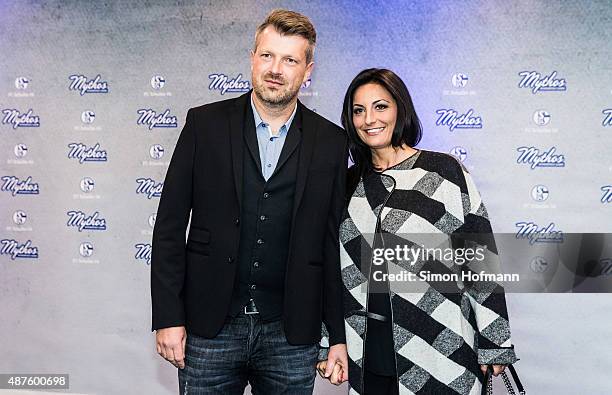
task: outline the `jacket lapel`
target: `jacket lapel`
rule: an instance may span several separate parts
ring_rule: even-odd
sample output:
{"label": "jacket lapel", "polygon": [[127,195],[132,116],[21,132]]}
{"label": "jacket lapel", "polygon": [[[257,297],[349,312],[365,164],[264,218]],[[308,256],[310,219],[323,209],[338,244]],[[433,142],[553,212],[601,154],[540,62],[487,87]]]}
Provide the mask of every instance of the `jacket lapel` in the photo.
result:
{"label": "jacket lapel", "polygon": [[302,131],[301,133],[301,111],[297,110],[291,125],[290,129],[287,134],[283,147],[273,175],[280,171],[282,167],[291,156],[299,145],[300,143]]}
{"label": "jacket lapel", "polygon": [[306,183],[308,174],[308,171],[311,161],[316,139],[317,128],[315,119],[311,115],[298,100],[298,108],[296,116],[300,122],[299,126],[301,126],[301,145],[299,155],[294,200],[293,206],[292,223],[295,223],[294,219],[301,201]]}
{"label": "jacket lapel", "polygon": [[[252,90],[236,99],[233,110],[230,114],[230,138],[235,188],[240,208],[242,206],[243,168],[243,146],[247,146],[253,158],[261,170],[261,163],[252,111],[249,101]],[[316,122],[299,101],[296,115],[289,132],[275,171],[282,166],[301,143],[299,154],[292,218],[295,218],[305,187],[316,139]],[[246,125],[253,130],[245,128]]]}
{"label": "jacket lapel", "polygon": [[[248,121],[247,115],[247,111],[250,106],[247,107],[251,92],[251,91],[235,99],[234,106],[230,114],[229,120],[230,126],[230,140],[232,156],[232,162],[234,177],[235,188],[240,209],[242,205],[243,167],[244,131],[245,121]],[[252,116],[251,117],[251,123],[253,123]]]}
{"label": "jacket lapel", "polygon": [[259,147],[253,111],[249,100],[246,105],[243,129],[244,142],[245,142],[249,151],[259,170],[259,174],[261,174],[262,165],[259,151]]}

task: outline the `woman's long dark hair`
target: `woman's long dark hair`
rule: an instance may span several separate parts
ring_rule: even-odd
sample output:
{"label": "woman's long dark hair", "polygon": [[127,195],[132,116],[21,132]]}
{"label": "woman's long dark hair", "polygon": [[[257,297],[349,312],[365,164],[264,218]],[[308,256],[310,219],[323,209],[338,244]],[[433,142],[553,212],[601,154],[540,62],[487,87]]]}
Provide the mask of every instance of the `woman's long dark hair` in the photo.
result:
{"label": "woman's long dark hair", "polygon": [[353,123],[353,100],[355,92],[360,86],[370,83],[378,84],[387,90],[397,103],[397,118],[391,141],[392,147],[399,147],[405,144],[414,148],[422,138],[422,129],[420,121],[415,111],[408,89],[399,76],[387,69],[370,68],[362,71],[356,76],[350,84],[345,95],[341,119],[342,124],[349,136],[349,149],[352,161],[356,164],[359,176],[366,170],[372,170],[372,157],[370,149],[360,138]]}

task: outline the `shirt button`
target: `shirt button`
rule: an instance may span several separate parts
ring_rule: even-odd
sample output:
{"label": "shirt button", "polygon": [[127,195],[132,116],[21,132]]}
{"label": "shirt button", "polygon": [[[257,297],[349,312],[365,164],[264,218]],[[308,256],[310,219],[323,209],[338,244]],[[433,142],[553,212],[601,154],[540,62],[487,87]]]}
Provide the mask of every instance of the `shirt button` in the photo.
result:
{"label": "shirt button", "polygon": [[269,198],[270,194],[266,192],[263,194],[263,196],[265,199]]}
{"label": "shirt button", "polygon": [[261,215],[260,218],[261,221],[264,221],[268,218],[264,215]]}
{"label": "shirt button", "polygon": [[259,263],[260,262],[256,261],[253,263],[253,267],[257,268],[259,267]]}
{"label": "shirt button", "polygon": [[250,287],[251,290],[256,290],[256,285],[254,284],[253,283]]}
{"label": "shirt button", "polygon": [[267,167],[270,168],[271,168],[272,165],[271,164],[267,164]]}
{"label": "shirt button", "polygon": [[274,141],[274,138],[272,137],[270,137],[270,141]]}
{"label": "shirt button", "polygon": [[264,244],[264,240],[262,239],[258,239],[257,242],[257,244],[261,245]]}

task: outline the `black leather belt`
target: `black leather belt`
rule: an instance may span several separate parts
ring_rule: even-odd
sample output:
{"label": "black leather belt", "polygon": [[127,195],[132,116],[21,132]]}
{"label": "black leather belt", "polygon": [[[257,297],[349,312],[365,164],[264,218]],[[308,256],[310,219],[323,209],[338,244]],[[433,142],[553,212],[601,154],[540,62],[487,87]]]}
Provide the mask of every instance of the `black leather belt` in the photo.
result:
{"label": "black leather belt", "polygon": [[388,317],[371,312],[367,312],[363,310],[355,310],[353,311],[352,311],[348,314],[349,316],[354,315],[362,316],[379,321],[384,322],[388,321]]}
{"label": "black leather belt", "polygon": [[259,311],[257,309],[253,299],[250,299],[250,300],[246,306],[244,308],[244,313],[248,315],[257,314],[259,314]]}

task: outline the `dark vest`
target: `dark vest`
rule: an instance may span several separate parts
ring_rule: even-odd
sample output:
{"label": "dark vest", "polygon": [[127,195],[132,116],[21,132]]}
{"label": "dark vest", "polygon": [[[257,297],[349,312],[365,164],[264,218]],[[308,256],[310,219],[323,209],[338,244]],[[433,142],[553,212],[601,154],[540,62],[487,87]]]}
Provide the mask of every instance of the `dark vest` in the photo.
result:
{"label": "dark vest", "polygon": [[285,141],[276,169],[267,182],[262,176],[258,144],[250,103],[246,112],[244,133],[245,145],[243,163],[243,192],[240,223],[241,227],[238,266],[229,314],[236,317],[252,297],[263,321],[272,321],[282,318],[286,264],[287,264],[298,161],[300,140],[300,112],[296,113]]}

